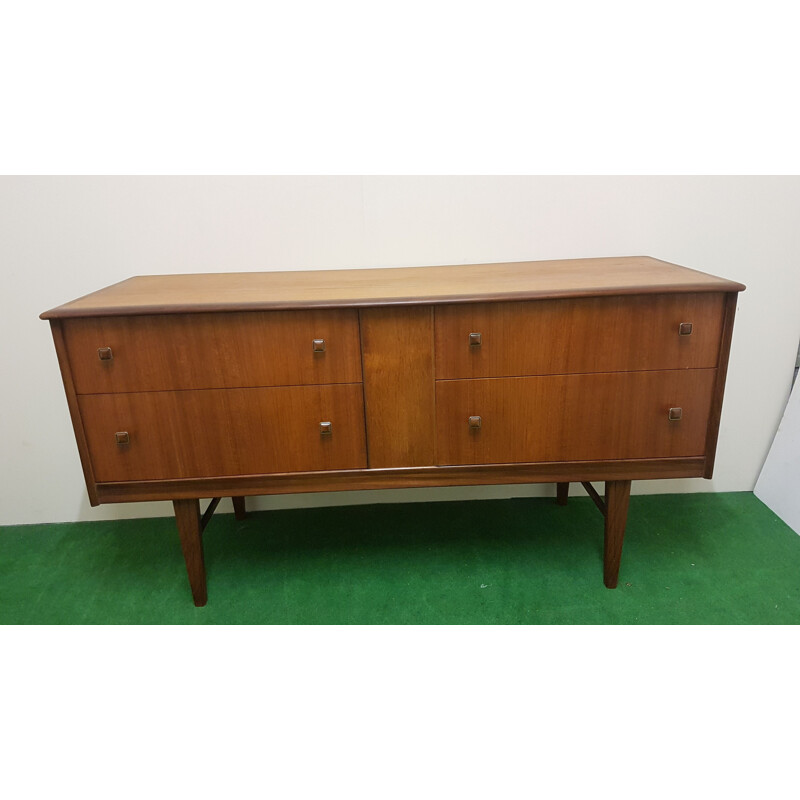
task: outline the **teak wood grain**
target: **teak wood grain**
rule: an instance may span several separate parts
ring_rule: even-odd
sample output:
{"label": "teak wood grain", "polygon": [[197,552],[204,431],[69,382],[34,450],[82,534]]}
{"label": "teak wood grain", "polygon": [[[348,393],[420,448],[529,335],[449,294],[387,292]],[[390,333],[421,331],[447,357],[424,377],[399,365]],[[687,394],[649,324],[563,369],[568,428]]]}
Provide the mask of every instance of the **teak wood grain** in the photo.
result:
{"label": "teak wood grain", "polygon": [[97,480],[95,476],[87,441],[81,417],[77,393],[75,388],[73,374],[63,332],[63,320],[55,319],[50,320],[50,326],[60,370],[82,469],[91,506],[99,505],[99,499],[96,487]]}
{"label": "teak wood grain", "polygon": [[719,362],[710,411],[705,456],[706,454],[706,468],[703,476],[708,479],[712,478],[713,474],[722,408],[733,330],[734,321],[738,299],[738,293],[730,293],[726,296],[725,307],[725,313],[721,338]]}
{"label": "teak wood grain", "polygon": [[207,602],[207,595],[206,578],[202,540],[202,530],[199,503],[198,499],[175,499],[173,504],[176,522],[194,603],[198,607],[205,606]]}
{"label": "teak wood grain", "polygon": [[665,479],[702,477],[704,466],[704,457],[591,461],[551,462],[427,467],[308,472],[151,481],[132,481],[98,484],[97,489],[102,503],[158,500],[225,495],[266,495],[323,491],[327,492],[359,490],[530,483],[621,480],[633,475],[640,479]]}
{"label": "teak wood grain", "polygon": [[[82,395],[78,400],[97,480],[103,482],[253,474],[257,473],[366,468],[362,388],[359,383],[338,385]],[[129,444],[115,444],[115,435],[119,430],[129,433]],[[320,422],[332,422],[331,435],[321,435]]]}
{"label": "teak wood grain", "polygon": [[[593,460],[699,456],[704,453],[709,412],[716,373],[714,369],[556,375],[533,377],[438,381],[436,385],[437,423],[437,460],[440,465]],[[675,423],[667,420],[670,407],[683,407],[683,418]],[[481,417],[481,428],[470,428],[467,421],[472,415]]]}
{"label": "teak wood grain", "polygon": [[129,279],[41,314],[42,318],[179,313],[265,309],[327,307],[355,307],[557,297],[744,290],[744,285],[646,256],[624,257],[418,267],[289,272],[215,273],[188,275],[139,276]]}
{"label": "teak wood grain", "polygon": [[[724,295],[718,293],[564,299],[436,307],[435,330],[437,378],[459,378],[717,367],[724,308]],[[693,325],[691,335],[679,335],[679,326],[686,322]],[[481,333],[481,343],[477,346],[470,344],[469,333]]]}
{"label": "teak wood grain", "polygon": [[363,309],[360,313],[369,466],[375,468],[425,466],[435,464],[435,403],[433,347],[433,311],[431,307],[414,307]]}
{"label": "teak wood grain", "polygon": [[[245,516],[244,496],[297,492],[556,481],[558,502],[566,503],[569,482],[606,481],[606,500],[595,497],[605,517],[604,582],[616,586],[632,479],[712,476],[737,296],[743,285],[644,256],[399,269],[149,276],[132,278],[42,314],[51,326],[91,503],[172,499],[195,604],[207,602],[201,528],[221,497],[231,496],[237,518]],[[214,498],[201,519],[198,498]],[[692,323],[691,335],[679,335],[680,323]],[[470,345],[471,333],[480,333],[480,346]]]}
{"label": "teak wood grain", "polygon": [[[78,393],[99,393],[359,382],[361,378],[361,360],[357,311],[349,309],[317,311],[217,313],[129,317],[103,317],[63,320],[64,336]],[[113,359],[99,360],[98,348],[111,348]],[[314,352],[312,345],[314,339],[324,339],[325,352]]]}
{"label": "teak wood grain", "polygon": [[606,509],[604,531],[604,583],[607,588],[616,588],[617,584],[628,512],[631,484],[631,480],[606,481],[605,503]]}

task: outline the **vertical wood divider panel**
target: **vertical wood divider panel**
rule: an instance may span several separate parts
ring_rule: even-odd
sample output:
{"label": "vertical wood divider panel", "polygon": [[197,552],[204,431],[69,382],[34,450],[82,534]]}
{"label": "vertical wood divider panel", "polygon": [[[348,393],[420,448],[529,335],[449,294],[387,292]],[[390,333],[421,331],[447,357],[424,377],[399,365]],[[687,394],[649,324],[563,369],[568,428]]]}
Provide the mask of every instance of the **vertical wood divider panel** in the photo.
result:
{"label": "vertical wood divider panel", "polygon": [[369,468],[381,468],[426,466],[435,464],[435,408],[433,342],[433,306],[428,306],[364,308],[360,310],[364,387],[369,463]]}

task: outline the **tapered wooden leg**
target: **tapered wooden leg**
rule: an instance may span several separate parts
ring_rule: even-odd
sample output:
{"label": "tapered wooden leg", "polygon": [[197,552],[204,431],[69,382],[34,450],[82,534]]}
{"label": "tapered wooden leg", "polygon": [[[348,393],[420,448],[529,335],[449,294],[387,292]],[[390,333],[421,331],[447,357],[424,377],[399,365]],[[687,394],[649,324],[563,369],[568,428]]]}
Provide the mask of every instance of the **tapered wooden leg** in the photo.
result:
{"label": "tapered wooden leg", "polygon": [[246,512],[245,499],[242,495],[237,497],[232,497],[232,499],[235,517],[236,520],[244,520],[246,517]]}
{"label": "tapered wooden leg", "polygon": [[558,482],[557,485],[557,504],[561,506],[566,506],[568,497],[569,489],[569,482]]}
{"label": "tapered wooden leg", "polygon": [[604,585],[609,588],[615,588],[617,584],[629,504],[631,481],[627,480],[606,481],[604,552]]}
{"label": "tapered wooden leg", "polygon": [[199,499],[183,499],[173,501],[177,525],[193,598],[195,606],[204,606],[207,601],[206,579],[204,561],[202,541],[202,530]]}

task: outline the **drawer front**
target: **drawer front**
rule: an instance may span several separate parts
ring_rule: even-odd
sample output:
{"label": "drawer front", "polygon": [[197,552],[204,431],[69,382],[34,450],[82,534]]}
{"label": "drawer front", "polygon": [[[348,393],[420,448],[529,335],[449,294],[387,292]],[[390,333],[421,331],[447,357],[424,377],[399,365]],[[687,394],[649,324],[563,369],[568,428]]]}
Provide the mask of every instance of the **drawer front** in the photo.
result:
{"label": "drawer front", "polygon": [[[437,458],[439,465],[450,465],[703,456],[716,369],[614,373],[445,381],[436,382],[437,433]],[[681,420],[669,420],[669,409],[682,408]]]}
{"label": "drawer front", "polygon": [[[649,369],[713,368],[717,366],[723,318],[724,294],[685,294],[565,299],[437,306],[435,314],[436,377],[440,379],[640,370]],[[683,323],[692,324],[691,334],[681,335],[680,328]],[[480,343],[471,342],[469,334],[480,334]]]}
{"label": "drawer front", "polygon": [[[94,473],[98,482],[169,479],[358,468],[366,468],[365,432],[362,388],[360,384],[343,385],[82,395],[78,400]],[[116,443],[116,433],[127,433],[128,443]],[[324,432],[320,423],[330,423],[330,433]]]}
{"label": "drawer front", "polygon": [[[219,313],[74,319],[64,321],[64,335],[76,389],[79,394],[120,392],[341,383],[361,381],[360,345],[357,311],[350,309],[341,310]],[[324,340],[324,350],[315,353],[314,340]]]}

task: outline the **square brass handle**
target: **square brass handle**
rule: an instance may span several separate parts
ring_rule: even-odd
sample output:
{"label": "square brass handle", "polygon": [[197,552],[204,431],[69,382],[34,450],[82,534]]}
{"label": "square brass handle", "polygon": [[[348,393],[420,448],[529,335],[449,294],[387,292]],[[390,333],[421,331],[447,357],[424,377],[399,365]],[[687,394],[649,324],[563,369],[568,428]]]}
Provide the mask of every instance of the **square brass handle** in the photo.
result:
{"label": "square brass handle", "polygon": [[313,339],[312,342],[312,349],[314,353],[324,353],[326,350],[326,344],[324,339]]}
{"label": "square brass handle", "polygon": [[468,419],[468,425],[470,429],[480,429],[482,426],[482,420],[480,416],[470,416]]}
{"label": "square brass handle", "polygon": [[325,421],[319,423],[320,431],[320,435],[332,435],[332,423],[329,421]]}
{"label": "square brass handle", "polygon": [[115,432],[115,440],[116,444],[121,445],[129,444],[130,440],[129,432],[125,431]]}
{"label": "square brass handle", "polygon": [[473,347],[479,347],[482,343],[482,334],[479,332],[473,332],[469,334],[469,345]]}
{"label": "square brass handle", "polygon": [[693,327],[692,323],[684,322],[679,324],[679,336],[687,336],[692,334]]}
{"label": "square brass handle", "polygon": [[102,347],[98,349],[98,356],[101,361],[109,361],[113,359],[113,355],[111,347]]}
{"label": "square brass handle", "polygon": [[671,421],[678,421],[682,419],[682,407],[669,408],[668,419]]}

